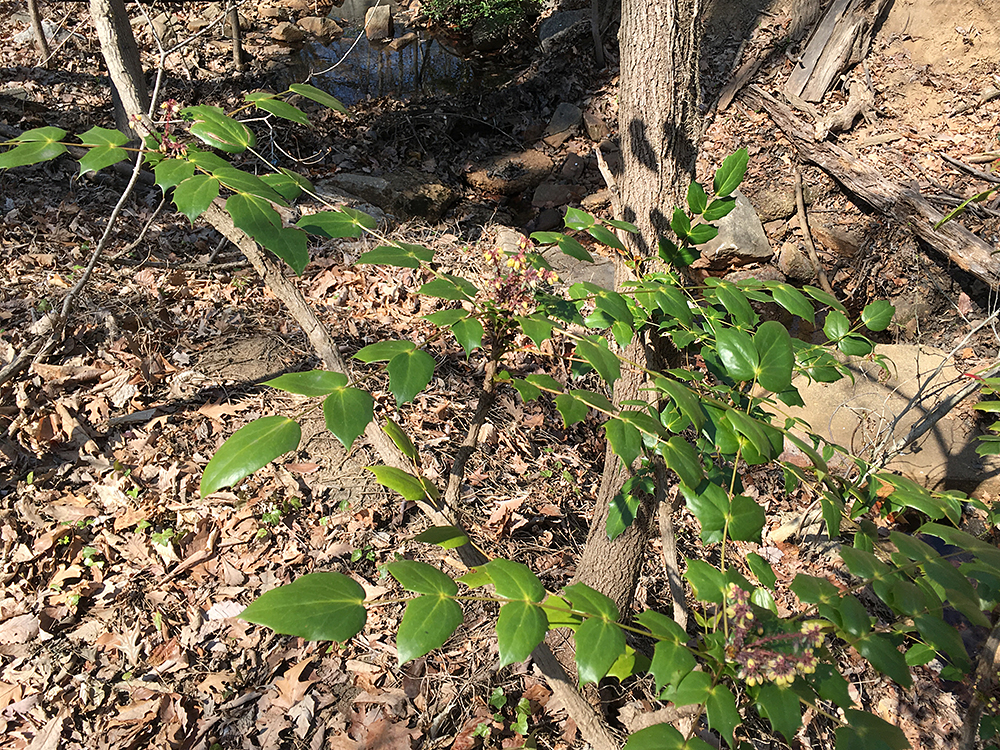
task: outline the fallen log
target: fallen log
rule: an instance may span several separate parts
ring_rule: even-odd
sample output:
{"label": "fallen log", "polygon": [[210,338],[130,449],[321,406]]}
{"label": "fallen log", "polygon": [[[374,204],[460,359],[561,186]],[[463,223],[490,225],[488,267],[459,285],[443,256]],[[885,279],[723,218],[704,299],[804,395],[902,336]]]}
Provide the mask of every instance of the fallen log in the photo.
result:
{"label": "fallen log", "polygon": [[814,127],[801,121],[790,108],[756,86],[750,86],[741,100],[752,108],[765,110],[796,147],[800,159],[817,165],[863,202],[909,227],[919,239],[948,258],[958,266],[995,288],[1000,284],[1000,262],[995,255],[996,249],[954,220],[935,228],[943,216],[919,191],[892,182],[842,148],[831,143],[815,141]]}

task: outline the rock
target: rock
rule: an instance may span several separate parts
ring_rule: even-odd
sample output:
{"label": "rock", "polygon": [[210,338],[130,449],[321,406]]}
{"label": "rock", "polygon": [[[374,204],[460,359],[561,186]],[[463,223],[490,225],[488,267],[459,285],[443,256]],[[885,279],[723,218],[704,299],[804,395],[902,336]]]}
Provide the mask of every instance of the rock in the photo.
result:
{"label": "rock", "polygon": [[207,18],[199,15],[196,15],[191,17],[186,25],[187,30],[192,33],[196,33],[201,30],[210,25],[211,21]]}
{"label": "rock", "polygon": [[273,28],[270,35],[272,39],[288,43],[294,43],[302,41],[305,37],[305,33],[297,26],[289,22],[281,22]]}
{"label": "rock", "polygon": [[339,39],[344,33],[343,29],[335,22],[329,18],[314,16],[309,16],[298,20],[297,25],[302,29],[316,38],[323,43],[327,43],[335,39]]}
{"label": "rock", "polygon": [[544,19],[539,26],[539,41],[544,43],[559,33],[582,21],[587,21],[589,18],[589,11],[585,9],[580,10],[560,11],[556,11]]}
{"label": "rock", "polygon": [[292,11],[301,12],[312,10],[313,3],[312,0],[282,0],[283,5]]}
{"label": "rock", "polygon": [[451,188],[441,184],[427,181],[425,175],[407,170],[401,170],[385,177],[346,173],[336,174],[325,181],[327,185],[358,196],[401,218],[423,218],[431,222],[438,222],[448,208],[457,200],[458,196]]}
{"label": "rock", "polygon": [[716,238],[702,246],[701,255],[711,266],[725,267],[731,264],[750,262],[765,262],[772,257],[773,253],[761,222],[749,201],[741,192],[735,191],[736,203],[734,209],[725,217],[717,223],[719,233]]}
{"label": "rock", "polygon": [[570,153],[564,161],[560,170],[560,175],[564,180],[574,181],[578,179],[583,173],[586,167],[586,159],[578,154],[574,153]]}
{"label": "rock", "polygon": [[467,175],[466,179],[471,186],[489,193],[505,195],[513,195],[535,187],[547,178],[553,167],[553,160],[536,149],[529,149],[520,153],[506,154],[481,168]]}
{"label": "rock", "polygon": [[366,12],[365,19],[365,33],[369,41],[377,42],[389,40],[394,37],[394,25],[390,7],[389,5],[380,5],[371,8]]}
{"label": "rock", "polygon": [[[568,285],[585,282],[593,283],[608,289],[613,289],[615,276],[614,260],[600,256],[595,256],[595,263],[590,263],[570,257],[553,245],[542,249],[540,253],[559,276],[560,283]],[[498,247],[508,252],[517,252],[520,246],[522,233],[506,227],[496,227],[496,242]]]}
{"label": "rock", "polygon": [[258,14],[263,18],[288,20],[289,16],[288,12],[282,8],[267,6],[269,7],[264,7],[258,8]]}
{"label": "rock", "polygon": [[[890,376],[870,360],[854,360],[850,364],[855,383],[846,377],[834,384],[795,382],[806,406],[782,411],[807,421],[818,433],[857,454],[870,456],[871,447],[883,441],[894,419],[901,414],[900,420],[892,429],[891,440],[902,438],[919,419],[969,381],[948,361],[916,408],[904,414],[905,405],[916,394],[919,383],[927,378],[948,356],[942,351],[923,345],[879,345],[877,351],[891,359]],[[980,457],[975,453],[976,438],[980,433],[975,426],[976,420],[968,418],[967,406],[951,411],[914,446],[890,462],[888,468],[932,489],[957,489],[978,496],[1000,492],[1000,458],[993,456]]]}
{"label": "rock", "polygon": [[586,196],[581,201],[582,206],[587,212],[592,212],[602,207],[609,205],[611,200],[611,195],[609,189],[603,189]]}
{"label": "rock", "polygon": [[584,190],[581,186],[552,183],[543,183],[536,188],[532,198],[532,205],[538,208],[550,208],[562,206],[579,200],[584,195]]}
{"label": "rock", "polygon": [[790,279],[796,281],[806,283],[814,280],[816,273],[806,251],[801,247],[797,241],[789,240],[784,243],[779,251],[777,263],[778,269]]}
{"label": "rock", "polygon": [[[283,45],[271,44],[273,45],[265,45],[261,50],[261,55],[263,59],[268,59],[280,56],[287,56],[290,51],[288,47]],[[268,69],[274,69],[281,66],[283,64],[272,60],[268,63]]]}
{"label": "rock", "polygon": [[811,228],[814,239],[828,249],[845,258],[852,258],[859,250],[864,241],[864,237],[860,233],[844,230],[838,227],[815,224]]}
{"label": "rock", "polygon": [[583,115],[583,120],[584,126],[589,137],[594,141],[599,143],[610,134],[610,129],[601,117],[595,113],[587,111]]}
{"label": "rock", "polygon": [[176,25],[170,15],[166,13],[161,13],[152,19],[152,27],[156,36],[164,47],[168,47],[173,46],[177,38],[176,29]]}
{"label": "rock", "polygon": [[570,137],[575,134],[582,119],[582,111],[574,104],[563,102],[558,105],[543,135],[544,142],[551,147],[558,148]]}
{"label": "rock", "polygon": [[418,41],[418,34],[415,32],[409,32],[399,37],[394,39],[387,45],[388,49],[398,52],[410,46]]}
{"label": "rock", "polygon": [[777,184],[765,187],[754,195],[754,203],[761,221],[765,223],[778,219],[787,219],[797,212],[794,186]]}
{"label": "rock", "polygon": [[550,231],[560,229],[563,225],[563,216],[561,212],[555,208],[549,208],[540,212],[530,227],[530,231]]}
{"label": "rock", "polygon": [[[238,20],[241,31],[247,31],[251,29],[252,25],[248,19],[243,14],[238,14]],[[229,21],[228,13],[224,19],[223,28],[223,34],[228,37],[231,37],[232,33],[231,25]]]}

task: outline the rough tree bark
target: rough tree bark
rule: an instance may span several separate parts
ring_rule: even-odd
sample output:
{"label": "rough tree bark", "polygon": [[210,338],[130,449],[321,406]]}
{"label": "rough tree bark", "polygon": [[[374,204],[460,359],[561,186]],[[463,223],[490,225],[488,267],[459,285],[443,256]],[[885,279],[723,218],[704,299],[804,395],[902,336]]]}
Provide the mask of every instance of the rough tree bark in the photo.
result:
{"label": "rough tree bark", "polygon": [[149,107],[149,95],[129,17],[123,0],[90,0],[90,11],[97,33],[102,53],[108,67],[112,88],[115,118],[118,129],[131,136],[137,132],[129,118],[129,113],[146,113]]}
{"label": "rough tree bark", "polygon": [[41,17],[38,5],[38,0],[28,0],[28,9],[31,26],[37,47],[43,61],[47,60],[50,56],[50,52],[48,44],[41,21]]}
{"label": "rough tree bark", "polygon": [[[619,127],[624,169],[617,179],[622,217],[638,226],[640,233],[630,238],[635,253],[648,257],[656,255],[657,239],[668,231],[673,206],[682,205],[687,186],[694,176],[699,124],[699,0],[623,0],[619,35],[620,53]],[[613,542],[608,540],[605,528],[610,504],[630,472],[608,448],[588,539],[577,568],[576,579],[601,591],[613,599],[626,619],[631,607],[644,549],[656,511],[653,497],[644,498],[637,521]],[[614,389],[615,402],[643,398],[644,375],[627,366]],[[638,339],[623,356],[642,365],[655,365],[656,353]],[[627,278],[627,269],[619,262],[616,282],[619,287]]]}

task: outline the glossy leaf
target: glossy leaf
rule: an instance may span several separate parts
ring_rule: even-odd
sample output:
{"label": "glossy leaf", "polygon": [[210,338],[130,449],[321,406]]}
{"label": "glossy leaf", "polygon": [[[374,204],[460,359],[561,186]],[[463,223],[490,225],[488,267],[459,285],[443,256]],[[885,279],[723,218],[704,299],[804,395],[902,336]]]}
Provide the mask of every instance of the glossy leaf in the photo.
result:
{"label": "glossy leaf", "polygon": [[252,102],[259,109],[283,119],[307,126],[311,125],[308,118],[303,112],[294,106],[265,92],[254,92],[245,94],[245,98],[248,102]]}
{"label": "glossy leaf", "polygon": [[717,349],[721,360],[728,374],[737,382],[741,382],[753,380],[760,365],[759,356],[750,335],[743,331],[732,328],[720,328],[717,333]]}
{"label": "glossy leaf", "polygon": [[725,598],[725,591],[728,585],[725,575],[721,570],[706,562],[700,560],[686,559],[687,569],[684,575],[691,585],[697,600],[722,605]]}
{"label": "glossy leaf", "polygon": [[706,193],[703,187],[696,181],[692,181],[689,186],[686,195],[687,204],[691,212],[696,215],[700,214],[706,209],[708,202]]}
{"label": "glossy leaf", "polygon": [[605,421],[605,430],[608,441],[613,451],[622,461],[624,466],[631,466],[641,453],[642,445],[641,433],[634,426],[616,418]]}
{"label": "glossy leaf", "polygon": [[209,105],[200,105],[183,108],[180,113],[182,116],[192,118],[194,122],[190,127],[190,132],[209,146],[231,153],[240,153],[256,144],[256,137],[246,126],[225,114],[220,108]]}
{"label": "glossy leaf", "polygon": [[413,540],[436,545],[446,549],[453,549],[464,545],[469,542],[469,538],[463,530],[454,526],[433,526],[418,534]]}
{"label": "glossy leaf", "polygon": [[514,378],[512,382],[516,390],[517,390],[523,401],[527,402],[536,400],[541,394],[541,390],[531,383],[526,380]]}
{"label": "glossy leaf", "polygon": [[542,601],[546,594],[543,586],[535,574],[526,565],[503,559],[495,559],[480,568],[490,575],[499,596],[506,599],[519,600],[532,603]]}
{"label": "glossy leaf", "polygon": [[539,315],[540,316],[522,317],[516,317],[515,319],[519,324],[524,334],[529,337],[536,346],[540,347],[542,343],[550,338],[555,325],[546,317]]}
{"label": "glossy leaf", "polygon": [[288,373],[264,382],[263,384],[286,392],[311,397],[325,396],[346,385],[348,381],[347,377],[341,373],[319,370],[303,372]]}
{"label": "glossy leaf", "polygon": [[339,100],[325,92],[309,84],[296,83],[289,86],[289,90],[324,106],[346,115],[349,115],[349,111]]}
{"label": "glossy leaf", "polygon": [[121,147],[128,143],[128,137],[120,131],[95,126],[79,137],[83,144],[88,147],[88,151],[80,160],[80,175],[84,174],[90,171],[98,171],[128,158],[128,151]]}
{"label": "glossy leaf", "polygon": [[262,175],[258,178],[276,192],[286,201],[294,200],[305,190],[313,191],[313,185],[303,176],[291,170],[284,168],[279,168],[281,172]]}
{"label": "glossy leaf", "polygon": [[735,747],[734,736],[735,729],[741,724],[741,718],[733,694],[729,688],[722,684],[716,684],[710,688],[709,694],[706,704],[707,719],[709,727],[719,732],[730,747]]}
{"label": "glossy leaf", "polygon": [[698,737],[693,737],[685,741],[684,737],[679,731],[669,724],[655,724],[632,734],[624,745],[623,750],[711,750],[712,746]]}
{"label": "glossy leaf", "polygon": [[773,300],[790,313],[804,319],[812,325],[815,313],[813,306],[803,294],[789,284],[778,282],[766,286],[772,292]]}
{"label": "glossy leaf", "polygon": [[709,698],[712,684],[712,677],[709,673],[702,671],[690,671],[673,692],[668,691],[662,698],[673,702],[678,706],[705,704]]}
{"label": "glossy leaf", "polygon": [[960,632],[952,626],[945,623],[941,618],[926,614],[914,616],[914,623],[924,641],[945,654],[958,669],[967,672],[972,672],[972,665],[967,652]]}
{"label": "glossy leaf", "polygon": [[785,326],[776,321],[767,321],[760,325],[753,337],[753,343],[759,358],[759,367],[757,371],[757,381],[760,386],[774,393],[780,393],[791,387],[791,378],[795,360],[790,336]]}
{"label": "glossy leaf", "polygon": [[386,423],[382,429],[390,438],[403,455],[414,462],[418,462],[418,453],[416,448],[412,441],[403,428],[397,423],[391,419],[386,418]]}
{"label": "glossy leaf", "polygon": [[689,388],[681,383],[671,379],[658,377],[654,379],[654,384],[657,389],[667,394],[672,400],[678,409],[690,422],[697,432],[702,429],[706,420],[706,416],[701,404],[700,398]]}
{"label": "glossy leaf", "polygon": [[595,225],[587,229],[587,232],[595,239],[605,245],[616,249],[622,252],[626,252],[624,246],[614,233],[602,225]]}
{"label": "glossy leaf", "polygon": [[[311,234],[331,239],[344,238],[356,238],[364,235],[364,227],[357,217],[344,209],[319,212],[303,216],[296,222],[296,226]],[[419,267],[419,262],[412,266],[412,259],[407,267]]]}
{"label": "glossy leaf", "polygon": [[682,241],[687,240],[691,225],[690,218],[682,208],[676,207],[670,220],[670,226],[675,235]]}
{"label": "glossy leaf", "polygon": [[7,169],[23,166],[27,166],[50,160],[66,152],[67,147],[59,142],[66,137],[66,131],[55,127],[43,127],[26,131],[12,140],[18,145],[0,155],[0,169]]}
{"label": "glossy leaf", "polygon": [[748,565],[759,582],[765,587],[773,590],[777,581],[776,575],[771,567],[770,563],[757,553],[752,552],[747,554],[746,559]]}
{"label": "glossy leaf", "polygon": [[719,197],[729,196],[739,185],[742,181],[747,169],[749,156],[745,147],[726,157],[716,172],[713,181],[714,194]]}
{"label": "glossy leaf", "polygon": [[698,456],[692,445],[679,435],[675,435],[666,442],[661,442],[658,447],[667,467],[675,472],[684,484],[688,486],[698,486],[704,477],[704,473]]}
{"label": "glossy leaf", "polygon": [[838,342],[838,349],[846,355],[858,357],[866,356],[872,352],[874,347],[871,341],[861,335],[853,334],[849,334]]}
{"label": "glossy leaf", "polygon": [[683,679],[696,668],[697,662],[690,650],[682,643],[671,641],[661,641],[656,644],[653,657],[651,661],[650,670],[654,677],[655,687],[658,692],[666,686],[676,688]]}
{"label": "glossy leaf", "polygon": [[623,491],[616,494],[610,502],[606,524],[606,532],[609,540],[613,541],[632,525],[634,521],[640,505],[640,499],[634,495]]}
{"label": "glossy leaf", "polygon": [[584,402],[580,400],[573,395],[568,393],[564,393],[556,396],[555,403],[557,410],[563,418],[564,426],[568,428],[574,424],[585,420],[589,411],[589,406]]}
{"label": "glossy leaf", "polygon": [[700,245],[709,242],[717,237],[719,233],[718,228],[711,224],[698,224],[691,228],[687,236],[688,241],[694,245]]}
{"label": "glossy leaf", "polygon": [[732,283],[723,281],[715,284],[714,293],[716,297],[730,314],[738,326],[747,327],[756,324],[758,317],[751,306],[744,291]]}
{"label": "glossy leaf", "polygon": [[475,318],[471,317],[467,317],[456,322],[452,326],[452,332],[458,342],[463,348],[468,356],[476,349],[480,348],[485,331],[481,322]]}
{"label": "glossy leaf", "polygon": [[410,341],[398,340],[385,340],[364,347],[353,356],[360,361],[367,364],[383,361],[390,361],[396,356],[402,353],[414,351],[416,347],[414,343]]}
{"label": "glossy leaf", "polygon": [[395,246],[379,246],[360,255],[356,263],[361,264],[373,264],[411,268],[419,268],[422,263],[431,263],[435,251],[419,245],[401,243]]}
{"label": "glossy leaf", "polygon": [[697,519],[701,527],[701,539],[704,544],[713,544],[722,541],[729,507],[729,501],[726,491],[717,484],[709,480],[705,480],[693,488],[682,483],[679,488],[686,501],[686,505]]}
{"label": "glossy leaf", "polygon": [[847,708],[844,712],[844,724],[838,727],[835,733],[837,750],[908,750],[911,746],[902,730],[874,714]]}
{"label": "glossy leaf", "polygon": [[[585,684],[601,680],[608,672],[620,655],[624,653],[626,644],[624,633],[615,621],[598,616],[585,619],[577,628],[575,636],[576,646],[576,658],[580,683]],[[579,608],[577,602],[571,598],[575,608]]]}
{"label": "glossy leaf", "polygon": [[224,187],[235,192],[256,197],[284,207],[286,203],[281,195],[256,176],[232,167],[218,168],[212,171],[212,176],[220,180]]}
{"label": "glossy leaf", "polygon": [[705,220],[709,222],[719,221],[730,213],[735,207],[735,199],[727,197],[714,199],[708,206],[702,215]]}
{"label": "glossy leaf", "polygon": [[821,304],[828,306],[846,316],[849,313],[844,305],[832,295],[825,291],[808,285],[803,287],[802,291]]}
{"label": "glossy leaf", "polygon": [[283,416],[272,416],[259,419],[244,426],[226,440],[206,466],[201,480],[199,492],[203,498],[226,486],[231,486],[264,466],[276,458],[298,447],[301,437],[301,429],[294,420]]}
{"label": "glossy leaf", "polygon": [[430,564],[409,560],[397,560],[385,565],[385,569],[395,578],[406,591],[422,594],[440,594],[448,596],[455,596],[458,592],[457,584],[448,576],[437,568]]}
{"label": "glossy leaf", "polygon": [[206,210],[219,195],[220,182],[217,178],[207,175],[199,174],[188,178],[175,187],[173,195],[173,201],[179,212],[185,215],[192,222]]}
{"label": "glossy leaf", "polygon": [[589,228],[596,223],[594,217],[578,209],[570,207],[567,209],[564,221],[566,227],[575,230],[584,230]]}
{"label": "glossy leaf", "polygon": [[904,657],[899,651],[889,636],[879,633],[873,633],[857,640],[854,644],[858,651],[879,671],[888,676],[904,688],[909,689],[912,685],[912,678]]}
{"label": "glossy leaf", "polygon": [[365,594],[361,586],[347,576],[334,572],[315,572],[299,577],[290,584],[273,589],[263,594],[240,614],[241,619],[268,627],[278,633],[295,636],[311,641],[346,641],[361,631],[366,621],[367,612],[364,606]]}
{"label": "glossy leaf", "polygon": [[478,292],[478,288],[471,282],[461,277],[444,274],[440,277],[432,280],[422,285],[419,290],[419,294],[455,301],[472,301]]}
{"label": "glossy leaf", "polygon": [[503,605],[500,609],[496,627],[501,668],[509,664],[524,661],[543,640],[547,631],[548,622],[545,612],[536,605],[520,601],[513,601]]}
{"label": "glossy leaf", "polygon": [[782,686],[772,683],[762,685],[756,699],[757,704],[762,716],[768,720],[773,728],[784,736],[785,740],[791,743],[802,724],[801,707],[798,695],[791,687]]}
{"label": "glossy leaf", "polygon": [[428,385],[433,375],[436,363],[433,357],[423,350],[414,349],[409,351],[402,352],[391,359],[386,368],[389,375],[389,390],[395,395],[397,406],[412,401],[418,393]]}
{"label": "glossy leaf", "polygon": [[306,235],[304,232],[290,227],[283,227],[280,216],[267,200],[257,196],[238,193],[229,197],[226,202],[226,209],[232,218],[235,225],[251,236],[254,240],[286,262],[297,275],[301,275],[309,260]]}
{"label": "glossy leaf", "polygon": [[344,386],[336,389],[322,402],[326,427],[342,444],[346,449],[350,449],[354,442],[365,430],[374,417],[374,399],[368,391]]}
{"label": "glossy leaf", "polygon": [[895,312],[895,307],[889,302],[884,300],[880,300],[869,304],[863,309],[861,316],[862,321],[869,330],[877,332],[885,330],[890,325]]}
{"label": "glossy leaf", "polygon": [[658,244],[658,256],[662,261],[668,265],[675,266],[682,268],[689,266],[701,257],[699,251],[695,248],[689,245],[684,244],[678,245],[664,237],[659,239]]}
{"label": "glossy leaf", "polygon": [[621,376],[620,360],[610,350],[606,340],[595,337],[591,339],[582,339],[577,342],[576,350],[577,354],[590,364],[601,376],[608,385],[613,385]]}
{"label": "glossy leaf", "polygon": [[399,664],[404,664],[442,646],[464,620],[461,606],[455,601],[442,595],[423,595],[411,600],[407,605],[397,633],[397,648]]}
{"label": "glossy leaf", "polygon": [[395,467],[383,466],[370,466],[365,468],[374,474],[379,484],[397,492],[407,500],[414,501],[424,500],[428,495],[426,486],[418,477]]}
{"label": "glossy leaf", "polygon": [[193,176],[196,168],[194,164],[184,159],[164,159],[157,164],[154,169],[155,183],[165,191],[177,185]]}

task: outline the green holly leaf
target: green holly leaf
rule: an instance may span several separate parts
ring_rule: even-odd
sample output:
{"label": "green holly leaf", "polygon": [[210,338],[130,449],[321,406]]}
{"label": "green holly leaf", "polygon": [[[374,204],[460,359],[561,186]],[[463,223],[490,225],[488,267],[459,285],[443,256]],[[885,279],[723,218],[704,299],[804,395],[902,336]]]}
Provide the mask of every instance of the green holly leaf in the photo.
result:
{"label": "green holly leaf", "polygon": [[279,167],[280,172],[262,175],[258,178],[276,192],[286,201],[291,201],[297,198],[304,190],[313,191],[313,187],[307,178],[289,169]]}
{"label": "green holly leaf", "polygon": [[536,347],[540,347],[543,343],[551,337],[552,330],[557,326],[546,317],[542,315],[537,315],[529,317],[515,317],[521,328],[524,334],[530,338]]}
{"label": "green holly leaf", "polygon": [[624,253],[626,251],[624,246],[613,232],[601,225],[594,225],[586,230],[593,238],[605,245],[616,249]]}
{"label": "green holly leaf", "polygon": [[264,382],[263,384],[286,392],[311,397],[325,396],[346,385],[348,381],[346,376],[340,373],[319,370],[305,372],[289,373]]}
{"label": "green holly leaf", "polygon": [[182,159],[172,159],[161,160],[154,168],[155,184],[161,187],[164,192],[190,178],[194,175],[196,167],[192,162]]}
{"label": "green holly leaf", "polygon": [[448,596],[455,596],[458,592],[457,584],[448,576],[437,568],[426,563],[407,560],[399,560],[386,564],[385,568],[400,584],[404,590],[420,594],[438,594]]}
{"label": "green holly leaf", "polygon": [[369,345],[364,347],[353,356],[360,361],[367,364],[383,361],[389,361],[399,354],[415,351],[416,347],[414,343],[410,341],[398,340],[386,340]]}
{"label": "green holly leaf", "polygon": [[448,274],[442,274],[442,276],[423,284],[418,291],[423,295],[455,301],[472,301],[480,290],[474,284],[466,279]]}
{"label": "green holly leaf", "polygon": [[231,153],[240,153],[256,145],[256,136],[244,125],[228,116],[218,107],[207,105],[200,105],[183,108],[180,113],[182,117],[189,118],[194,121],[190,128],[190,132],[209,146]]}
{"label": "green holly leaf", "polygon": [[616,418],[611,418],[605,422],[606,435],[613,452],[621,459],[624,466],[631,466],[641,453],[642,443],[641,433],[634,426]]}
{"label": "green holly leaf", "polygon": [[362,434],[374,417],[374,400],[371,394],[363,390],[344,386],[334,389],[323,403],[323,411],[326,426],[348,451],[358,437]]}
{"label": "green holly leaf", "polygon": [[281,195],[256,176],[232,167],[218,168],[212,171],[212,176],[218,178],[229,190],[249,196],[253,196],[281,206],[287,205]]}
{"label": "green holly leaf", "polygon": [[567,209],[564,221],[566,227],[573,230],[584,230],[588,229],[596,224],[594,217],[578,209],[570,207]]}
{"label": "green holly leaf", "polygon": [[774,393],[780,393],[791,388],[791,380],[795,359],[790,335],[784,325],[776,321],[767,321],[760,325],[753,337],[753,344],[758,354],[759,364],[757,371],[757,381],[760,386]]}
{"label": "green holly leaf", "polygon": [[748,166],[749,155],[745,148],[741,148],[726,158],[715,174],[713,182],[714,194],[720,198],[729,196],[739,185],[742,181]]}
{"label": "green holly leaf", "polygon": [[339,100],[325,92],[308,84],[296,83],[289,86],[289,90],[313,101],[343,114],[349,115],[349,111]]}
{"label": "green holly leaf", "polygon": [[734,198],[727,197],[725,198],[718,198],[712,201],[703,213],[703,218],[709,222],[719,221],[730,213],[735,207],[736,202]]}
{"label": "green holly leaf", "polygon": [[741,718],[733,694],[729,688],[722,684],[716,684],[710,688],[708,697],[706,701],[706,710],[709,727],[719,732],[730,747],[736,747],[734,740],[735,729],[741,724]]}
{"label": "green holly leaf", "polygon": [[390,360],[386,368],[389,375],[389,390],[395,395],[397,406],[412,401],[418,393],[428,385],[433,375],[436,363],[433,357],[423,350],[413,349],[398,354]]}
{"label": "green holly leaf", "polygon": [[397,646],[399,665],[404,664],[442,646],[463,621],[462,609],[457,602],[443,594],[419,596],[408,603],[397,633]]}
{"label": "green holly leaf", "polygon": [[410,268],[419,268],[422,263],[431,263],[435,251],[422,246],[404,243],[398,245],[390,246],[379,246],[362,254],[355,263],[362,264],[371,264]]}
{"label": "green holly leaf", "polygon": [[278,633],[300,637],[309,641],[346,641],[360,632],[366,622],[365,593],[361,586],[347,576],[333,572],[317,572],[305,575],[288,584],[268,591],[256,600],[240,614],[240,619],[268,627]]}
{"label": "green holly leaf", "polygon": [[[365,228],[374,229],[377,224],[373,218],[364,213],[343,207],[339,209],[323,211],[303,216],[296,222],[296,226],[311,234],[331,239],[361,237],[364,233]],[[419,267],[419,262],[414,266],[412,258],[407,267]],[[407,254],[401,253],[399,257]]]}
{"label": "green holly leaf", "polygon": [[412,441],[400,425],[391,419],[386,418],[386,423],[382,429],[390,438],[396,446],[407,458],[416,463],[418,462],[418,453],[416,448]]}
{"label": "green holly leaf", "polygon": [[707,208],[707,195],[704,189],[698,182],[692,181],[688,188],[686,197],[688,206],[692,214],[699,215]]}
{"label": "green holly leaf", "polygon": [[712,746],[697,737],[693,737],[685,741],[684,737],[679,731],[669,724],[657,724],[633,733],[628,739],[622,750],[711,750]]}
{"label": "green holly leaf", "polygon": [[302,430],[294,420],[283,416],[271,416],[259,419],[244,426],[226,440],[206,466],[200,485],[199,492],[202,497],[209,495],[224,487],[233,485],[282,455],[298,447]]}
{"label": "green holly leaf", "polygon": [[245,94],[245,100],[254,103],[257,108],[280,118],[310,127],[309,119],[303,112],[294,106],[280,99],[276,99],[275,95],[260,91]]}
{"label": "green holly leaf", "polygon": [[893,640],[887,635],[879,633],[871,633],[866,636],[857,640],[854,645],[864,658],[868,660],[877,670],[888,676],[907,690],[912,686],[912,677],[903,655],[897,648]]}
{"label": "green holly leaf", "polygon": [[89,148],[88,152],[80,161],[80,175],[84,174],[90,171],[98,171],[128,158],[128,151],[122,147],[128,142],[128,137],[120,131],[94,126],[80,137],[84,146]]}
{"label": "green holly leaf", "polygon": [[55,127],[43,127],[26,131],[12,140],[18,145],[0,155],[0,169],[8,169],[21,166],[27,166],[50,160],[66,152],[66,146],[60,142],[66,135],[66,131]]}
{"label": "green holly leaf", "polygon": [[730,377],[737,382],[752,381],[760,367],[759,355],[749,334],[743,331],[733,328],[720,328],[716,335],[717,350],[723,365]]}
{"label": "green holly leaf", "polygon": [[606,340],[599,337],[594,337],[587,339],[582,339],[577,342],[576,352],[581,357],[598,372],[608,385],[613,385],[621,376],[620,362],[615,354],[610,351]]}
{"label": "green holly leaf", "polygon": [[846,722],[838,727],[835,733],[837,750],[909,750],[910,744],[901,729],[870,713],[847,708],[844,712]]}
{"label": "green holly leaf", "polygon": [[789,284],[778,282],[766,282],[765,286],[771,291],[774,301],[791,313],[813,324],[815,313],[813,306],[803,294]]}
{"label": "green holly leaf", "polygon": [[684,575],[691,585],[697,600],[721,605],[724,601],[726,589],[728,585],[725,574],[713,565],[700,560],[686,559],[687,569]]}
{"label": "green holly leaf", "polygon": [[791,742],[797,733],[802,724],[800,700],[797,693],[790,687],[777,685],[773,683],[767,683],[760,687],[756,702],[762,716],[767,719],[775,730],[783,735],[787,742]]}
{"label": "green holly leaf", "polygon": [[[614,620],[606,619],[598,616],[585,619],[577,628],[575,636],[576,644],[576,658],[580,683],[585,684],[597,682],[607,675],[613,664],[625,651],[625,640],[624,633]],[[580,609],[575,600],[574,607]]]}
{"label": "green holly leaf", "polygon": [[895,312],[895,308],[890,302],[883,300],[879,300],[868,305],[863,309],[861,317],[862,321],[869,330],[876,332],[885,330],[890,325]]}
{"label": "green holly leaf", "polygon": [[747,553],[746,560],[748,565],[755,576],[762,586],[773,590],[776,584],[776,575],[770,565],[765,559],[755,552]]}
{"label": "green holly leaf", "polygon": [[513,601],[503,605],[500,609],[496,627],[501,668],[509,664],[526,660],[534,649],[544,639],[548,624],[546,614],[539,606],[522,601]]}
{"label": "green holly leaf", "polygon": [[209,175],[199,174],[186,179],[174,188],[173,201],[179,211],[186,216],[192,222],[206,210],[219,195],[220,185],[219,179]]}
{"label": "green holly leaf", "polygon": [[667,467],[675,472],[684,484],[688,486],[698,486],[704,477],[704,472],[697,454],[692,445],[679,435],[675,435],[666,442],[662,442],[658,445],[658,449],[663,457]]}
{"label": "green holly leaf", "polygon": [[485,333],[484,327],[477,318],[467,317],[455,322],[452,326],[452,331],[456,339],[466,352],[468,357],[473,351],[481,346],[483,337]]}
{"label": "green holly leaf", "polygon": [[[229,197],[226,202],[226,210],[232,218],[235,225],[249,235],[262,246],[276,255],[287,263],[297,275],[301,275],[309,261],[306,235],[303,231],[289,227],[283,227],[281,217],[268,201],[259,196],[238,193]],[[175,190],[175,203],[177,190],[183,187],[184,183]]]}
{"label": "green holly leaf", "polygon": [[589,411],[589,406],[584,402],[571,393],[564,393],[556,396],[555,403],[557,409],[564,421],[564,426],[568,428],[574,424],[585,420]]}

